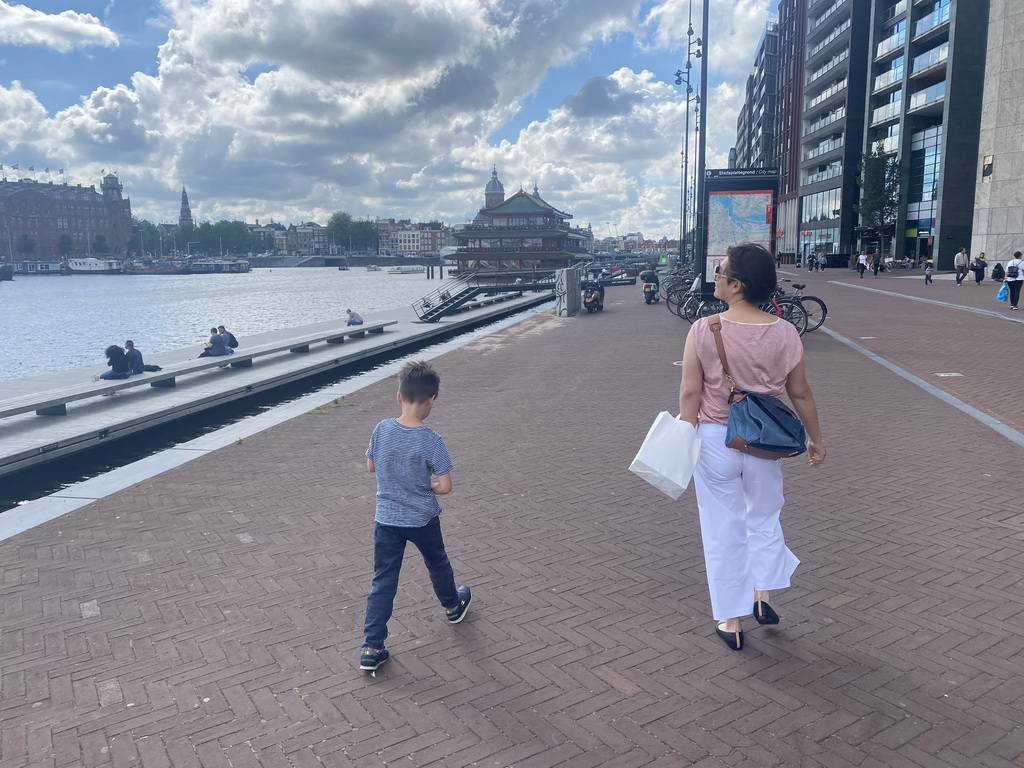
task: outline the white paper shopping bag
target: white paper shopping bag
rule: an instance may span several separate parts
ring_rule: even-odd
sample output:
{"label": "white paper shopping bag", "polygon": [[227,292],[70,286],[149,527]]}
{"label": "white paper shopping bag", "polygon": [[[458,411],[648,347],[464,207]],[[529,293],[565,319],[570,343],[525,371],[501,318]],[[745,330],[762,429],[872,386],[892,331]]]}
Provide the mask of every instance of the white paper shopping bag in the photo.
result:
{"label": "white paper shopping bag", "polygon": [[663,411],[656,418],[629,469],[643,479],[673,499],[677,499],[688,486],[698,459],[701,442],[694,427],[688,422],[675,418],[668,411]]}

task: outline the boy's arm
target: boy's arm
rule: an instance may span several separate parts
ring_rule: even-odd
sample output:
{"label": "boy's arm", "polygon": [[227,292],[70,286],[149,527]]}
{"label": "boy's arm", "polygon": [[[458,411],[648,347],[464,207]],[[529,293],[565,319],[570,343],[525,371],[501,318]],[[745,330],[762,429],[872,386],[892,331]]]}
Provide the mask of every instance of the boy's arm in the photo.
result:
{"label": "boy's arm", "polygon": [[444,495],[450,493],[452,489],[452,481],[450,472],[449,472],[437,477],[431,484],[431,489],[435,495]]}
{"label": "boy's arm", "polygon": [[367,468],[369,472],[374,473],[375,471],[375,465],[373,460],[369,458],[367,458]]}

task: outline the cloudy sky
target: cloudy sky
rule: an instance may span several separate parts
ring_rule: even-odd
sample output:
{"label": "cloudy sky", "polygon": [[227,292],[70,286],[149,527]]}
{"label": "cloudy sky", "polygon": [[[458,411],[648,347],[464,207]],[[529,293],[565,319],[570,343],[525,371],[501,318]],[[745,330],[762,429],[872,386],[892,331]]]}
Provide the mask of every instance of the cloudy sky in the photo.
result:
{"label": "cloudy sky", "polygon": [[[41,0],[16,4],[0,0],[0,162],[9,181],[17,175],[57,181],[98,185],[102,169],[117,171],[137,216],[160,222],[176,221],[182,183],[187,187],[197,220],[320,221],[339,209],[358,216],[468,221],[483,203],[483,189],[495,164],[508,194],[538,185],[542,197],[603,237],[611,231],[641,231],[648,237],[675,236],[679,227],[680,161],[684,116],[682,88],[674,84],[674,72],[683,65],[690,0]],[[755,47],[777,0],[711,0],[708,167],[723,166],[735,137],[735,117]],[[693,0],[694,27],[700,36],[700,0]]]}

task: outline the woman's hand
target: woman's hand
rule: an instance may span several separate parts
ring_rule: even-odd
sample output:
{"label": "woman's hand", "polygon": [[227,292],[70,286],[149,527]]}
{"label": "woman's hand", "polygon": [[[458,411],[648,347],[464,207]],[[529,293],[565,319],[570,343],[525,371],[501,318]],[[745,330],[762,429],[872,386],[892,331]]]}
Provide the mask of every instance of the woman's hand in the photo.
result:
{"label": "woman's hand", "polygon": [[826,451],[823,443],[810,440],[808,442],[808,453],[809,463],[811,467],[815,467],[821,465],[824,461],[826,457]]}

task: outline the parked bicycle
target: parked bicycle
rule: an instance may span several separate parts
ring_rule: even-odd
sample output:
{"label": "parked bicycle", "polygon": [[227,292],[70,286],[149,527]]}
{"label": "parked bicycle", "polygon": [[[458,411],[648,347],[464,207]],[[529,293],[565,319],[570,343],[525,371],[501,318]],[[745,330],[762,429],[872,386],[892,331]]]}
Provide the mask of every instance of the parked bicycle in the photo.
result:
{"label": "parked bicycle", "polygon": [[[793,294],[787,294],[780,288],[776,294],[777,298],[795,301],[803,308],[808,318],[806,331],[810,332],[818,329],[825,321],[828,311],[827,307],[824,301],[817,297],[802,294],[802,289],[807,288],[805,284],[791,283],[794,289]],[[786,279],[781,282],[792,282]]]}

